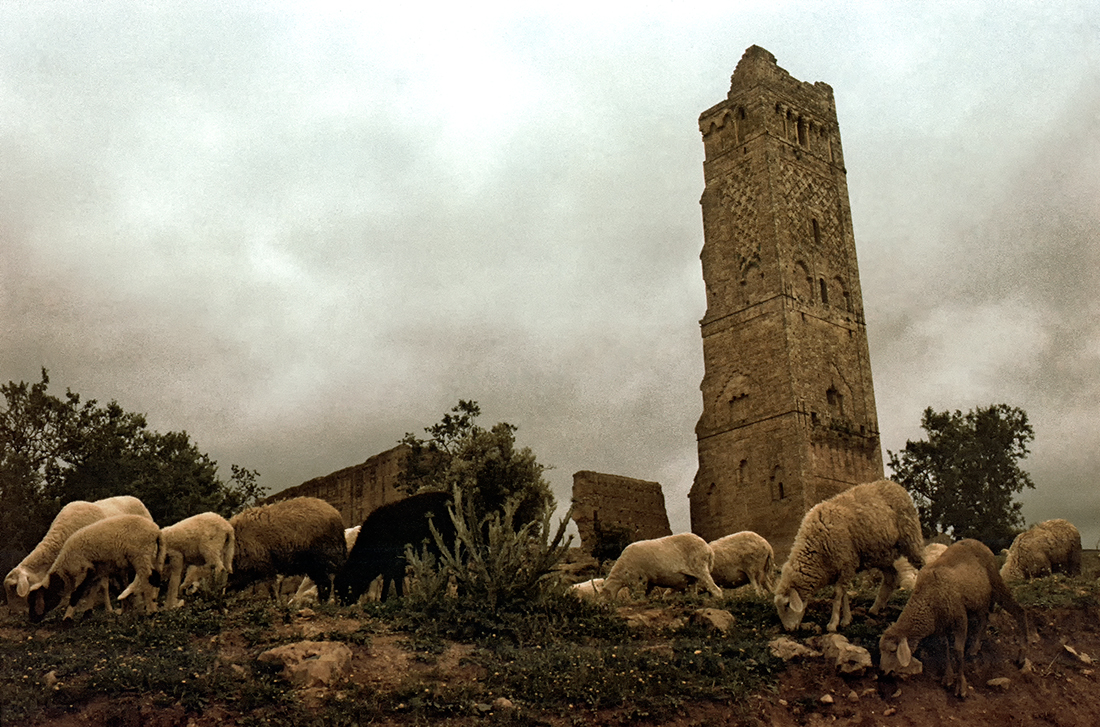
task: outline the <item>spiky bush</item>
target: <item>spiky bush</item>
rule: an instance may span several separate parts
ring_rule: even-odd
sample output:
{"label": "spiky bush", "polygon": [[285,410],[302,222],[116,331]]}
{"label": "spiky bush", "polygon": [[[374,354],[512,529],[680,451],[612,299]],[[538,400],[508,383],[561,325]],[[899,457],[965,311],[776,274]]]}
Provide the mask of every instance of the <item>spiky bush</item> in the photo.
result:
{"label": "spiky bush", "polygon": [[430,601],[444,597],[452,581],[464,598],[471,599],[492,610],[512,604],[536,602],[549,590],[560,586],[556,567],[565,556],[573,538],[564,536],[570,513],[558,523],[556,530],[552,530],[550,508],[545,508],[540,518],[516,526],[515,514],[520,501],[514,498],[507,501],[502,511],[494,511],[479,520],[474,509],[466,503],[459,488],[455,488],[453,507],[448,507],[448,514],[455,527],[454,543],[447,543],[432,524],[432,533],[440,555],[438,564],[425,550],[418,554],[410,548],[405,552],[414,576],[411,598]]}

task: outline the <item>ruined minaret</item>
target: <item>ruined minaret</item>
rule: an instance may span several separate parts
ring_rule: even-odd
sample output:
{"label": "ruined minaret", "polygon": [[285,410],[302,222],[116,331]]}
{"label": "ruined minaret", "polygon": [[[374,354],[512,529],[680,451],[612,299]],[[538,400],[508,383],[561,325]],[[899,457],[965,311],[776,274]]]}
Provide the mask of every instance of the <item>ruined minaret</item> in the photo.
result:
{"label": "ruined minaret", "polygon": [[697,426],[699,466],[689,497],[692,530],[708,540],[741,530],[754,530],[769,539],[780,558],[786,555],[805,510],[849,486],[884,476],[845,168],[832,88],[824,82],[805,83],[790,76],[767,50],[754,46],[746,51],[733,73],[728,97],[699,117],[705,150],[705,187],[701,200],[704,234],[701,258],[708,308],[701,324],[704,357],[703,412]]}

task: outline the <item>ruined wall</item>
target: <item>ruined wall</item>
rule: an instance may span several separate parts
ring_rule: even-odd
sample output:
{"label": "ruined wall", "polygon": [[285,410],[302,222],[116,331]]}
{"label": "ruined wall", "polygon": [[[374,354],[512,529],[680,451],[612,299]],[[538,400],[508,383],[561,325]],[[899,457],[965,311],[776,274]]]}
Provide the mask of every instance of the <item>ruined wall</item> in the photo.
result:
{"label": "ruined wall", "polygon": [[586,471],[574,473],[572,494],[574,506],[572,518],[577,525],[583,549],[590,552],[593,543],[594,533],[594,524],[597,520],[603,525],[614,525],[629,527],[634,534],[633,541],[667,536],[671,534],[663,493],[659,483],[620,476]]}
{"label": "ruined wall", "polygon": [[341,514],[346,528],[361,524],[370,513],[382,505],[405,498],[405,493],[397,489],[398,479],[403,469],[408,450],[407,445],[400,445],[394,448],[373,456],[362,463],[313,479],[270,496],[264,502],[272,502],[300,496],[316,497],[332,504]]}

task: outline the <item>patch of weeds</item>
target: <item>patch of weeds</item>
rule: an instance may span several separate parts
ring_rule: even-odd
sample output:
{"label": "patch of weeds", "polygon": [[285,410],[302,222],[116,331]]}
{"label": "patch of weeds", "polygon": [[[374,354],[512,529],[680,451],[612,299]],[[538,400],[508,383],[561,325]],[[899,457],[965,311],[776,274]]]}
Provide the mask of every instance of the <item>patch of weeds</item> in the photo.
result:
{"label": "patch of weeds", "polygon": [[[216,619],[175,611],[149,616],[142,614],[95,614],[71,627],[22,640],[0,642],[0,706],[8,720],[19,721],[46,707],[71,707],[98,697],[132,694],[166,695],[173,702],[181,702],[189,708],[198,709],[209,701],[212,691],[212,678],[215,656],[212,652],[191,648],[195,630],[216,631],[219,627]],[[53,689],[44,689],[48,674]]]}
{"label": "patch of weeds", "polygon": [[670,647],[656,649],[637,643],[591,645],[557,642],[534,648],[502,647],[493,652],[491,661],[485,664],[489,697],[519,695],[526,701],[545,707],[564,704],[573,704],[593,709],[630,705],[660,718],[672,713],[686,700],[740,700],[772,679],[783,667],[768,651],[764,640],[756,639],[711,637],[677,638]]}
{"label": "patch of weeds", "polygon": [[630,632],[609,606],[583,601],[565,593],[551,593],[537,600],[488,610],[482,602],[462,597],[440,599],[432,602],[410,601],[394,622],[397,627],[426,637],[445,638],[461,641],[506,641],[516,645],[535,645],[554,639],[629,638]]}
{"label": "patch of weeds", "polygon": [[1013,581],[1008,584],[1018,602],[1026,608],[1093,608],[1100,605],[1100,582],[1088,577],[1082,576],[1068,578],[1060,574],[1023,581]]}

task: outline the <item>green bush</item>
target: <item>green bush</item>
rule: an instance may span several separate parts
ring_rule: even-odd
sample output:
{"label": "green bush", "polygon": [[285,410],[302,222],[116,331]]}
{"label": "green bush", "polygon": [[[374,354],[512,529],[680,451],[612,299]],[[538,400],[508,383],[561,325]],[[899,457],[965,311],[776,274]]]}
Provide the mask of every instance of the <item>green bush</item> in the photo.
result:
{"label": "green bush", "polygon": [[556,567],[564,558],[572,540],[564,536],[570,513],[562,519],[551,537],[551,510],[547,507],[540,517],[516,526],[515,514],[520,501],[514,498],[507,501],[502,511],[494,511],[479,520],[475,509],[467,505],[461,489],[454,488],[454,505],[447,510],[455,528],[455,539],[452,544],[446,543],[433,524],[432,531],[440,556],[438,568],[434,558],[407,548],[406,556],[415,580],[410,594],[413,600],[434,603],[448,597],[449,584],[453,582],[463,597],[479,603],[483,609],[494,610],[518,604],[536,603],[550,591],[563,589]]}

